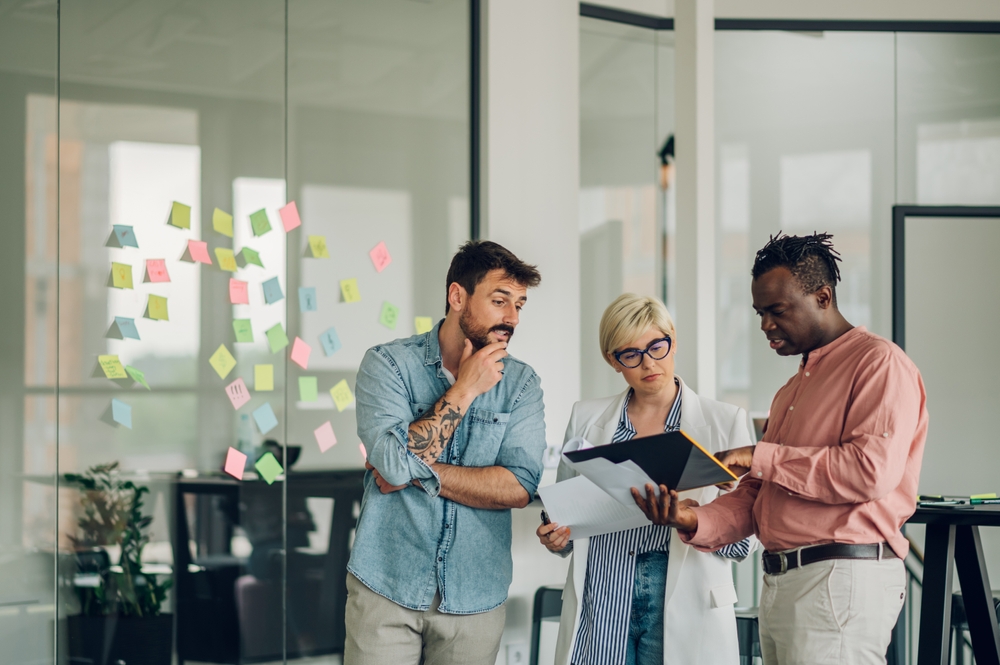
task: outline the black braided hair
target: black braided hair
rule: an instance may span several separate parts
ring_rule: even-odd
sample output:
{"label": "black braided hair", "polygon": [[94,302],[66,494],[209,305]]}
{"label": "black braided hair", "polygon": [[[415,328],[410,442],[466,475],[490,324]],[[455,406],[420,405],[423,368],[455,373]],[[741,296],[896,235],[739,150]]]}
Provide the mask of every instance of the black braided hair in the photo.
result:
{"label": "black braided hair", "polygon": [[841,278],[838,264],[841,260],[839,253],[833,247],[831,233],[817,233],[805,236],[788,236],[779,231],[776,236],[771,236],[769,242],[757,252],[751,274],[755,279],[777,267],[786,267],[797,279],[806,293],[814,293],[824,286],[829,286],[834,293],[833,298],[836,305],[836,284]]}

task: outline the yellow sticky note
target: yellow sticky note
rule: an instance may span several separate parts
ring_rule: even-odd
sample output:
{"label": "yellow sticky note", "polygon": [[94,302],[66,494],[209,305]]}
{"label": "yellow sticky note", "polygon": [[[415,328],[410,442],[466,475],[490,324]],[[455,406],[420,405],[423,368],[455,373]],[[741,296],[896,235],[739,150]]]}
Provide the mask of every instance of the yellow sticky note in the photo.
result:
{"label": "yellow sticky note", "polygon": [[274,378],[273,365],[268,364],[262,365],[255,365],[254,370],[254,389],[257,391],[274,391]]}
{"label": "yellow sticky note", "polygon": [[218,208],[215,208],[213,212],[213,227],[216,232],[231,238],[233,237],[233,216],[225,212]]}
{"label": "yellow sticky note", "polygon": [[308,236],[308,242],[312,258],[329,258],[329,255],[326,243],[325,236]]}
{"label": "yellow sticky note", "polygon": [[217,248],[214,250],[220,269],[224,271],[237,272],[237,265],[235,255],[231,249],[223,248]]}
{"label": "yellow sticky note", "polygon": [[169,320],[168,316],[167,299],[168,298],[150,294],[148,297],[147,307],[145,317],[154,320]]}
{"label": "yellow sticky note", "polygon": [[341,280],[340,283],[343,301],[347,303],[358,302],[362,300],[359,292],[356,278],[351,278],[349,279]]}
{"label": "yellow sticky note", "polygon": [[416,333],[421,334],[428,332],[433,328],[434,323],[432,317],[415,317],[414,321]]}
{"label": "yellow sticky note", "polygon": [[329,390],[338,412],[342,412],[355,399],[345,378]]}
{"label": "yellow sticky note", "polygon": [[98,362],[106,377],[110,379],[123,379],[128,378],[125,368],[121,363],[117,355],[98,355]]}
{"label": "yellow sticky note", "polygon": [[225,344],[221,344],[209,360],[211,365],[221,378],[225,378],[237,364],[235,359],[225,346]]}
{"label": "yellow sticky note", "polygon": [[171,211],[169,216],[168,223],[178,228],[190,229],[191,207],[187,205],[174,201],[172,204]]}
{"label": "yellow sticky note", "polygon": [[128,289],[133,289],[132,270],[132,266],[127,264],[112,262],[112,283],[115,288]]}

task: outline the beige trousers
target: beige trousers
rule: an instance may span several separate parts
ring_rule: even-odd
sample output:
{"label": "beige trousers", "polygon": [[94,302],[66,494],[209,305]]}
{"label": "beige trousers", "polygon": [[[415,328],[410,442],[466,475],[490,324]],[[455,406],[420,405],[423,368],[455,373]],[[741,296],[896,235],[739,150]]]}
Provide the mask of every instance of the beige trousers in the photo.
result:
{"label": "beige trousers", "polygon": [[780,575],[765,575],[759,610],[759,627],[761,652],[765,665],[883,665],[892,630],[902,607],[905,591],[905,571],[901,560],[894,558],[880,561],[868,560],[834,560],[812,563]]}
{"label": "beige trousers", "polygon": [[344,665],[495,665],[505,621],[505,605],[484,613],[465,615],[444,614],[438,611],[439,598],[436,594],[430,610],[420,611],[407,609],[372,591],[353,575],[347,574],[348,598],[346,612],[346,635]]}

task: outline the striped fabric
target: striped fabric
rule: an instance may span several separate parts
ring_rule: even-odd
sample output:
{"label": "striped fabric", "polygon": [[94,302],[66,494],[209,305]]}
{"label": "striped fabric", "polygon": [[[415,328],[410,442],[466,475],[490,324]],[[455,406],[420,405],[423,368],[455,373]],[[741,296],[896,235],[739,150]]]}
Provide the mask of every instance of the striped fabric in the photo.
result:
{"label": "striped fabric", "polygon": [[[571,663],[575,665],[601,665],[624,662],[627,648],[627,638],[632,599],[636,557],[647,552],[668,551],[671,531],[669,527],[650,525],[643,527],[597,536],[590,538],[587,568],[578,631]],[[634,392],[630,391],[623,405],[617,429],[612,438],[612,444],[630,440],[636,436],[636,431],[628,416],[627,408]],[[680,429],[681,409],[680,383],[675,379],[678,390],[677,396],[666,418],[664,431],[671,432]],[[749,554],[750,541],[746,540],[722,548],[714,554],[725,557],[742,559]]]}

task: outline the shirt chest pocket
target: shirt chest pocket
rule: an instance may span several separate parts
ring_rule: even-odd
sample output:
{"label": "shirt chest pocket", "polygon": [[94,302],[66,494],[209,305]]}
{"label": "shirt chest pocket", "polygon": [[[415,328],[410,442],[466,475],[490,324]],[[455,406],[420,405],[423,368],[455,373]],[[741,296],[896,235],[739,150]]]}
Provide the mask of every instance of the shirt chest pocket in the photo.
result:
{"label": "shirt chest pocket", "polygon": [[463,449],[459,451],[460,457],[459,463],[463,466],[476,467],[495,466],[499,451],[509,420],[510,414],[475,408],[471,408],[464,419],[465,433]]}

